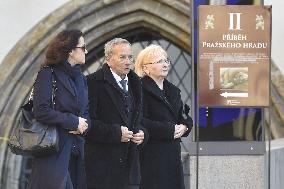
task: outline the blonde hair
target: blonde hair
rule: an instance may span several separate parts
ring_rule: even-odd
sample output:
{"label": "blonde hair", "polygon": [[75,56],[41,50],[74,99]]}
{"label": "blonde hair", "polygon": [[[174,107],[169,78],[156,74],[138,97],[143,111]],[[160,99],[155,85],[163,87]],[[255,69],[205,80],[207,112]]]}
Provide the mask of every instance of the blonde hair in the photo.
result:
{"label": "blonde hair", "polygon": [[136,74],[140,77],[144,77],[146,74],[143,70],[143,65],[149,63],[149,59],[155,55],[159,53],[165,55],[165,57],[167,57],[167,53],[166,52],[161,46],[153,44],[150,45],[141,51],[139,53],[136,60],[135,65],[135,70]]}

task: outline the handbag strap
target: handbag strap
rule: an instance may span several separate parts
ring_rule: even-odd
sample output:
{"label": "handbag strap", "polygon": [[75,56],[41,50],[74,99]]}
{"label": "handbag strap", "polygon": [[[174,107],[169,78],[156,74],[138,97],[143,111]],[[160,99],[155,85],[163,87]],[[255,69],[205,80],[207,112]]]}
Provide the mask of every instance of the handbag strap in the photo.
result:
{"label": "handbag strap", "polygon": [[52,74],[52,106],[54,110],[55,108],[55,93],[57,89],[56,85],[56,81],[54,77],[54,72],[53,68],[51,68]]}
{"label": "handbag strap", "polygon": [[[52,72],[52,76],[51,74],[52,78],[52,100],[51,104],[53,109],[55,108],[55,93],[57,89],[56,85],[56,81],[54,77],[54,72],[53,68],[49,66],[44,66],[50,68]],[[37,81],[35,81],[32,88],[28,101],[28,102],[32,102],[33,101],[34,91],[34,86],[36,82]]]}

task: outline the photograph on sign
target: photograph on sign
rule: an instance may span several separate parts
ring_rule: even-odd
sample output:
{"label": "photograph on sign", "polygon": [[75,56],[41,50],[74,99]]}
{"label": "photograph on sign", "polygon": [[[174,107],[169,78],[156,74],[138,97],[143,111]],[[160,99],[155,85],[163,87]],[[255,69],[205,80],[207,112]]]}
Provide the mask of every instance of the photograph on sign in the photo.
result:
{"label": "photograph on sign", "polygon": [[221,90],[225,90],[230,89],[233,91],[248,91],[248,67],[239,67],[235,68],[225,67],[221,67],[220,70],[220,80]]}

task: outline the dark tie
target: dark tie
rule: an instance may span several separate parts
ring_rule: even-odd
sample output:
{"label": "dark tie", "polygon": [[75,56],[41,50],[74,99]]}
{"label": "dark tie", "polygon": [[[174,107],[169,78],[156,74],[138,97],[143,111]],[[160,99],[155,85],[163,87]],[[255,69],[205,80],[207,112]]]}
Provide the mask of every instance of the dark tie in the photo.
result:
{"label": "dark tie", "polygon": [[128,92],[126,88],[126,83],[127,81],[123,79],[120,81],[120,82],[122,86],[123,91],[126,93]]}

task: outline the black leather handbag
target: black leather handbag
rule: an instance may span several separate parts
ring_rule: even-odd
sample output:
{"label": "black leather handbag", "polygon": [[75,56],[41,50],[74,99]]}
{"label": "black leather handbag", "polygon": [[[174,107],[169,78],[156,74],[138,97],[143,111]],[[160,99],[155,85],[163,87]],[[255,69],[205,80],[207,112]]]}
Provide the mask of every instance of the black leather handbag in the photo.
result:
{"label": "black leather handbag", "polygon": [[[35,119],[33,112],[33,88],[28,102],[21,107],[20,117],[18,124],[14,129],[12,133],[9,138],[8,145],[13,153],[18,155],[29,156],[44,156],[52,154],[58,152],[59,148],[58,142],[59,140],[58,132],[55,126],[46,125],[39,122]],[[55,95],[56,88],[55,83],[53,69],[52,70],[52,106],[54,109]]]}

